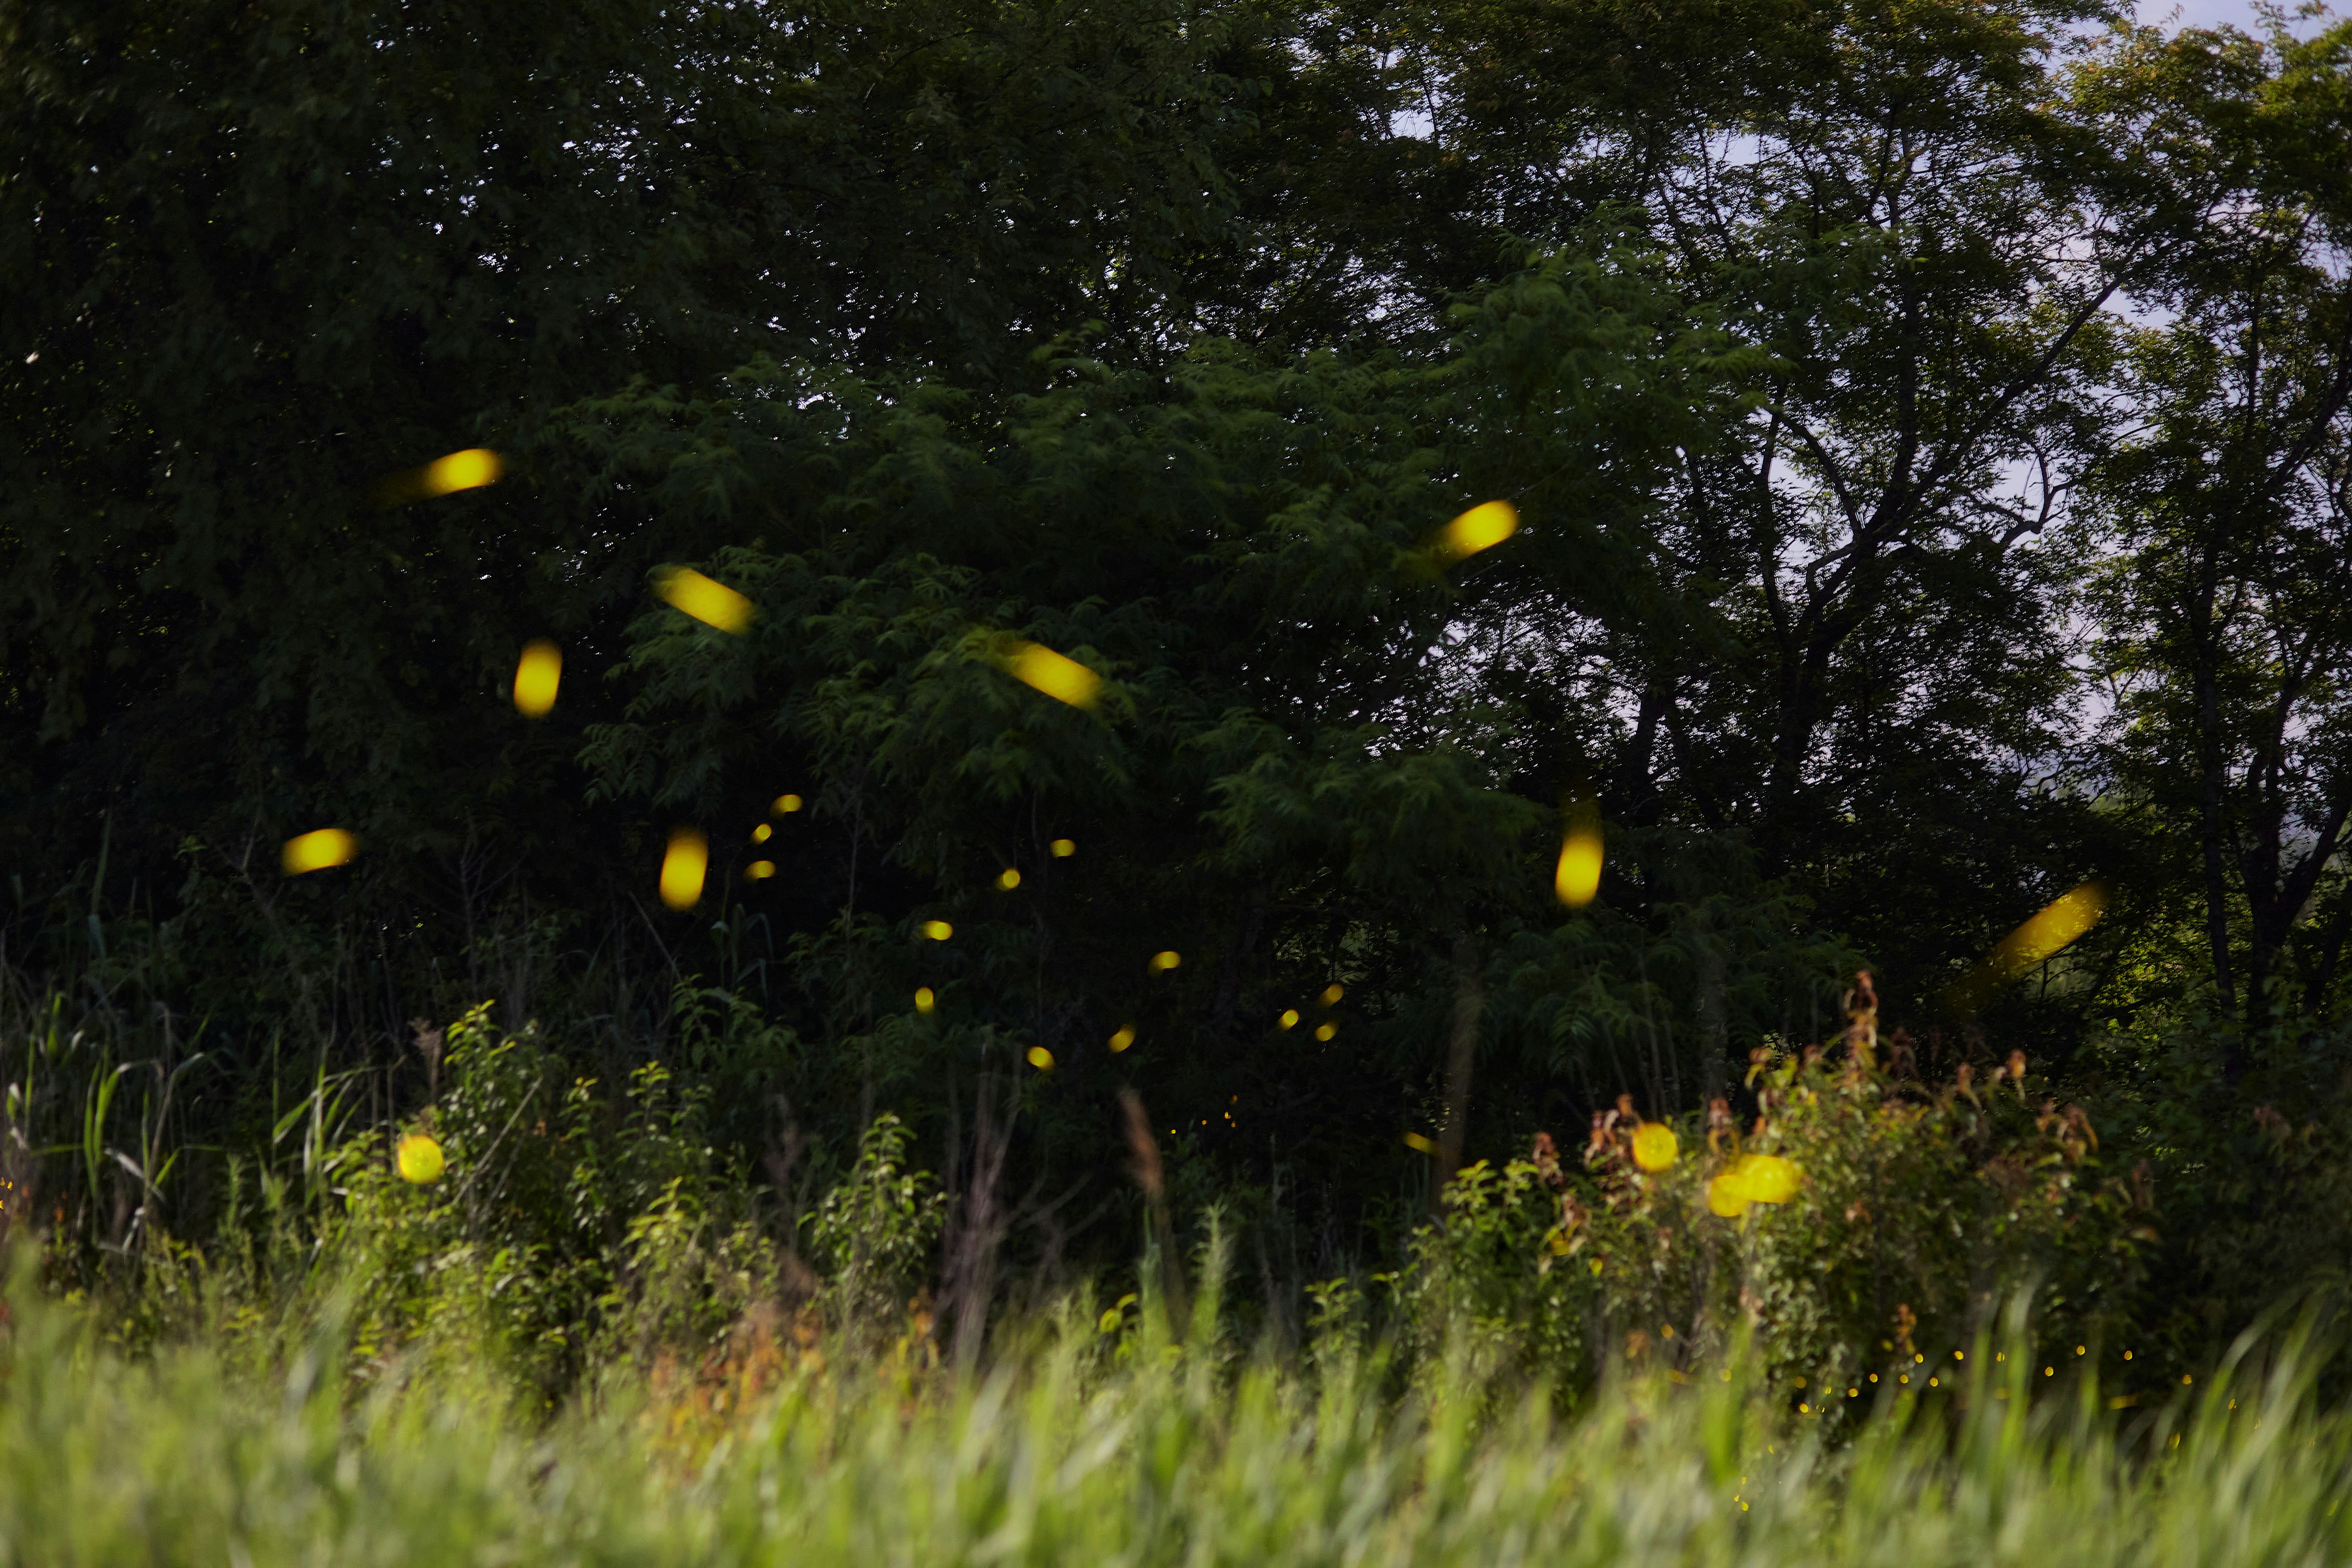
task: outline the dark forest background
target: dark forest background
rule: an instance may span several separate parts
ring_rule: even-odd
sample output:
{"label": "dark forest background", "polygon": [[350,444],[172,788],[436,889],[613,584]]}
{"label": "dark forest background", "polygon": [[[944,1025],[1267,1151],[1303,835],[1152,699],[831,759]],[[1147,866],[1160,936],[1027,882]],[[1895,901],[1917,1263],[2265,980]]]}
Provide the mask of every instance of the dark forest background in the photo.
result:
{"label": "dark forest background", "polygon": [[[563,1079],[616,1086],[657,1060],[684,1089],[716,1162],[785,1236],[887,1110],[943,1183],[962,1303],[1132,1258],[1144,1231],[1118,1094],[1147,1105],[1179,1227],[1222,1205],[1278,1314],[1306,1281],[1388,1266],[1430,1204],[1431,1156],[1501,1160],[1630,1096],[1654,1117],[1741,1099],[1749,1058],[1835,1037],[1859,966],[1923,1079],[2026,1053],[2039,1097],[2087,1106],[2113,1168],[2154,1173],[2175,1287],[2216,1331],[2352,1258],[2334,1202],[2263,1165],[2276,1123],[2319,1148],[2346,1118],[2352,790],[2352,31],[2315,14],[2247,33],[2149,29],[2074,0],[513,0],[490,7],[422,0],[7,0],[0,23],[0,1040],[15,1204],[79,1278],[229,1222],[240,1170],[298,1171],[324,1134],[409,1125],[440,1092],[437,1031],[478,1002]],[[2109,890],[2099,926],[1975,1010],[1952,988],[2007,931],[2086,879]],[[1017,637],[1059,648],[1105,677],[1091,713],[1010,680],[996,656]],[[1596,798],[1609,851],[1600,898],[1572,911],[1551,890],[1566,811]],[[733,638],[662,604],[648,584],[688,563],[751,596],[757,620]],[[500,483],[388,508],[382,479],[473,446],[504,455]],[[710,835],[709,891],[683,913],[654,896],[664,842],[681,825]],[[1451,566],[1430,549],[1448,518],[1496,498],[1519,509],[1517,537]],[[562,699],[532,721],[508,696],[520,647],[562,646]],[[283,878],[280,842],[336,825],[364,846],[348,867]]]}

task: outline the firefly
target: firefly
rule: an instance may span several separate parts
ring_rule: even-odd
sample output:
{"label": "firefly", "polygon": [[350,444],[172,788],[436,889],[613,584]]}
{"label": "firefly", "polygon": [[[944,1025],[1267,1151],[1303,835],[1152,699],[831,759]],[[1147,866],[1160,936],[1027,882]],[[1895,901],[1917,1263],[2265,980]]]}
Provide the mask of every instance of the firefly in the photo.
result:
{"label": "firefly", "polygon": [[2018,978],[2073,943],[2093,927],[2104,913],[2107,896],[2104,885],[2093,880],[2074,888],[2011,931],[1955,990],[1951,998],[1962,1011],[1973,1011],[1991,992]]}
{"label": "firefly", "polygon": [[1484,503],[1466,511],[1451,521],[1438,535],[1437,552],[1447,561],[1458,561],[1498,544],[1517,532],[1520,522],[1516,509],[1507,501],[1499,500]]}
{"label": "firefly", "polygon": [[436,1141],[424,1133],[412,1133],[401,1139],[396,1151],[396,1170],[401,1179],[413,1184],[428,1184],[438,1180],[445,1169],[445,1155]]}
{"label": "firefly", "polygon": [[1643,1171],[1655,1173],[1670,1168],[1676,1161],[1678,1154],[1678,1142],[1672,1129],[1663,1122],[1650,1122],[1641,1125],[1633,1137],[1633,1152],[1635,1163]]}
{"label": "firefly", "polygon": [[682,910],[693,907],[701,896],[708,866],[708,841],[700,830],[688,827],[675,828],[670,835],[660,872],[658,885],[660,900],[672,910]]}
{"label": "firefly", "polygon": [[940,942],[948,941],[953,935],[953,928],[948,921],[933,920],[923,922],[919,928],[922,935],[930,940]]}
{"label": "firefly", "polygon": [[935,994],[929,987],[920,987],[914,993],[914,1005],[919,1013],[927,1015],[932,1012],[935,1006]]}
{"label": "firefly", "polygon": [[517,710],[528,717],[541,717],[551,710],[556,700],[562,661],[562,650],[551,641],[541,638],[527,643],[520,653],[513,685],[512,699]]}
{"label": "firefly", "polygon": [[424,467],[397,474],[383,481],[379,489],[379,499],[389,506],[491,485],[503,476],[503,462],[499,454],[488,448],[471,448],[450,453]]}
{"label": "firefly", "polygon": [[1072,839],[1065,837],[1054,840],[1050,847],[1052,855],[1055,858],[1068,858],[1075,855],[1076,847]]}
{"label": "firefly", "polygon": [[1181,954],[1173,950],[1158,952],[1149,962],[1148,968],[1150,973],[1156,973],[1177,968],[1181,963]]}
{"label": "firefly", "polygon": [[770,824],[762,823],[755,826],[751,835],[753,843],[764,843],[772,836],[773,830]]}
{"label": "firefly", "polygon": [[1403,1135],[1403,1142],[1407,1147],[1423,1153],[1430,1153],[1434,1152],[1436,1146],[1433,1141],[1417,1132],[1406,1131]]}
{"label": "firefly", "polygon": [[1328,1022],[1318,1026],[1315,1032],[1315,1037],[1318,1041],[1327,1042],[1335,1037],[1337,1026]]}
{"label": "firefly", "polygon": [[1131,1026],[1122,1026],[1109,1037],[1108,1047],[1114,1054],[1125,1051],[1135,1042],[1136,1031]]}
{"label": "firefly", "polygon": [[751,601],[742,595],[691,569],[678,566],[657,574],[654,584],[656,594],[677,609],[719,630],[733,635],[741,635],[748,627],[754,613]]}
{"label": "firefly", "polygon": [[1006,868],[996,879],[996,886],[1002,890],[1012,890],[1017,889],[1021,882],[1021,875],[1017,869]]}
{"label": "firefly", "polygon": [[1570,806],[1569,826],[1556,868],[1555,889],[1559,901],[1570,908],[1580,908],[1591,902],[1597,894],[1603,861],[1603,847],[1597,803],[1588,797],[1577,800]]}
{"label": "firefly", "polygon": [[1055,1063],[1051,1052],[1042,1046],[1032,1046],[1025,1054],[1025,1058],[1031,1066],[1042,1071],[1050,1071]]}
{"label": "firefly", "polygon": [[787,794],[779,796],[772,804],[772,810],[779,815],[790,815],[802,810],[804,803],[801,795],[794,794]]}
{"label": "firefly", "polygon": [[359,845],[355,836],[341,828],[326,828],[301,835],[285,841],[282,850],[282,865],[285,875],[292,876],[346,864],[357,855]]}
{"label": "firefly", "polygon": [[1335,983],[1325,989],[1320,994],[1319,999],[1322,1005],[1327,1007],[1334,1005],[1342,999],[1344,993],[1342,986]]}
{"label": "firefly", "polygon": [[1090,710],[1096,702],[1102,679],[1088,668],[1039,643],[1021,642],[1011,656],[1005,667],[1014,678],[1060,702],[1084,710]]}
{"label": "firefly", "polygon": [[1286,1009],[1279,1016],[1278,1022],[1281,1028],[1286,1030],[1295,1026],[1299,1020],[1299,1013],[1295,1009]]}
{"label": "firefly", "polygon": [[772,861],[762,859],[751,863],[745,870],[746,879],[761,880],[772,878],[776,872],[776,867]]}

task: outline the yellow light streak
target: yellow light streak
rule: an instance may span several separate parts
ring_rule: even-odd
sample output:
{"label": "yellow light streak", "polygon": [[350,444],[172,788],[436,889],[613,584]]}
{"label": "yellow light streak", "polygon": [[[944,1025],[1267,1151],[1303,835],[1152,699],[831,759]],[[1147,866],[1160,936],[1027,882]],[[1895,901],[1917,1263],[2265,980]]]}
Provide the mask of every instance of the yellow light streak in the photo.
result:
{"label": "yellow light streak", "polygon": [[1108,1048],[1114,1053],[1120,1053],[1131,1047],[1137,1037],[1135,1029],[1130,1026],[1122,1026],[1109,1037]]}
{"label": "yellow light streak", "polygon": [[1458,561],[1499,544],[1517,531],[1520,523],[1516,509],[1508,501],[1496,500],[1478,505],[1453,519],[1439,534],[1435,552],[1447,562]]}
{"label": "yellow light streak", "polygon": [[1604,860],[1603,843],[1598,803],[1585,796],[1571,803],[1569,813],[1569,825],[1555,871],[1555,891],[1560,902],[1570,908],[1581,908],[1591,903],[1597,895]]}
{"label": "yellow light streak", "polygon": [[742,635],[753,618],[753,605],[744,595],[690,568],[673,567],[656,574],[655,590],[671,606],[729,635]]}
{"label": "yellow light streak", "polygon": [[356,856],[360,846],[355,836],[341,828],[324,828],[287,839],[280,856],[285,875],[293,876],[347,864]]}
{"label": "yellow light streak", "polygon": [[1016,679],[1055,700],[1082,710],[1093,709],[1102,683],[1100,677],[1087,667],[1041,644],[1024,642],[1018,644],[1007,661],[1006,669]]}
{"label": "yellow light streak", "polygon": [[659,875],[658,890],[662,901],[673,910],[683,910],[693,907],[701,898],[708,865],[708,841],[701,830],[682,827],[671,831]]}
{"label": "yellow light streak", "polygon": [[556,700],[563,658],[560,647],[551,640],[541,638],[527,642],[520,656],[511,695],[517,710],[528,717],[541,717],[551,710]]}

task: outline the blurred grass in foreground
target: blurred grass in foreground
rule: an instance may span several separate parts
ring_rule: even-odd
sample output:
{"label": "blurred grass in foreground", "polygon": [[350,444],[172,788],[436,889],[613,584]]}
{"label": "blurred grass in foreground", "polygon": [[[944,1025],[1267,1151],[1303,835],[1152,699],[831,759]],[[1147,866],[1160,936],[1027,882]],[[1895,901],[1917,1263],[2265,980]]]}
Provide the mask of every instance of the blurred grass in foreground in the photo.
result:
{"label": "blurred grass in foreground", "polygon": [[525,1421],[496,1389],[446,1373],[386,1379],[355,1395],[323,1333],[267,1373],[236,1373],[207,1349],[179,1347],[131,1363],[108,1349],[89,1316],[44,1300],[18,1277],[0,1384],[0,1560],[37,1564],[913,1563],[2254,1563],[2342,1561],[2352,1552],[2352,1517],[2335,1507],[2352,1474],[2352,1422],[2314,1399],[2309,1341],[2288,1335],[2266,1368],[2242,1361],[2176,1408],[2112,1412],[2089,1384],[2035,1391],[2016,1362],[1933,1418],[1887,1406],[1842,1449],[1816,1448],[1742,1375],[1610,1383],[1571,1414],[1476,1375],[1458,1352],[1399,1395],[1381,1392],[1392,1366],[1334,1340],[1287,1368],[1220,1351],[1212,1290],[1179,1346],[1152,1310],[1106,1334],[1077,1300],[975,1380],[903,1354],[860,1359],[738,1346],[728,1365],[611,1382],[551,1422]]}

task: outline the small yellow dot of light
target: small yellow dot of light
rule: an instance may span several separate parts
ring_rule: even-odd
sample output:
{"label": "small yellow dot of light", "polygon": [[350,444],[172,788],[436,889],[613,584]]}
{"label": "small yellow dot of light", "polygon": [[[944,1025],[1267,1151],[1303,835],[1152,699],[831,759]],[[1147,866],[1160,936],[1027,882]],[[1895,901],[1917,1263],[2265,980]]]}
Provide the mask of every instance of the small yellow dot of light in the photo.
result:
{"label": "small yellow dot of light", "polygon": [[1996,1359],[1997,1363],[2005,1363],[2006,1357],[2005,1352],[1997,1352]]}
{"label": "small yellow dot of light", "polygon": [[1924,1353],[1915,1353],[1915,1363],[1924,1363],[1925,1358]]}
{"label": "small yellow dot of light", "polygon": [[1298,1021],[1299,1016],[1296,1009],[1286,1009],[1279,1016],[1279,1026],[1286,1030],[1295,1026]]}
{"label": "small yellow dot of light", "polygon": [[1320,1041],[1328,1041],[1336,1036],[1336,1026],[1326,1022],[1316,1029],[1315,1037]]}
{"label": "small yellow dot of light", "polygon": [[1067,858],[1074,855],[1076,847],[1074,841],[1068,838],[1058,838],[1051,842],[1051,853],[1056,858]]}
{"label": "small yellow dot of light", "polygon": [[776,868],[773,862],[765,859],[753,862],[745,869],[748,878],[754,880],[772,879],[775,874]]}
{"label": "small yellow dot of light", "polygon": [[804,804],[802,796],[795,794],[788,794],[779,796],[773,803],[773,810],[780,815],[794,814],[802,809]]}
{"label": "small yellow dot of light", "polygon": [[1810,1405],[1801,1402],[1800,1408],[1800,1414],[1810,1414]]}
{"label": "small yellow dot of light", "polygon": [[1345,995],[1342,986],[1335,983],[1321,992],[1319,999],[1325,1006],[1334,1005]]}
{"label": "small yellow dot of light", "polygon": [[1879,1374],[1872,1373],[1868,1375],[1868,1382],[1874,1384],[1879,1381]]}
{"label": "small yellow dot of light", "polygon": [[1847,1396],[1851,1398],[1858,1396],[1858,1388],[1850,1386],[1847,1392]]}
{"label": "small yellow dot of light", "polygon": [[2075,1352],[2079,1357],[2086,1353],[2086,1347],[2079,1345],[2075,1348]]}
{"label": "small yellow dot of light", "polygon": [[2193,1381],[2191,1375],[2184,1374],[2180,1381],[2183,1385],[2189,1385]]}
{"label": "small yellow dot of light", "polygon": [[1965,1359],[1965,1352],[1956,1351],[1953,1353],[1955,1361],[1960,1361]]}
{"label": "small yellow dot of light", "polygon": [[754,842],[764,842],[772,836],[773,828],[768,824],[762,823],[756,826],[752,831],[751,837]]}
{"label": "small yellow dot of light", "polygon": [[2045,1376],[2051,1376],[2054,1375],[2054,1367],[2045,1366]]}
{"label": "small yellow dot of light", "polygon": [[2123,1354],[2123,1360],[2129,1361],[2134,1358],[2134,1352],[2130,1351],[2126,1351]]}
{"label": "small yellow dot of light", "polygon": [[1017,869],[1006,868],[996,879],[996,884],[999,889],[1005,890],[1013,890],[1020,885],[1022,876]]}
{"label": "small yellow dot of light", "polygon": [[1939,1380],[1934,1376],[1930,1376],[1928,1383],[1930,1387],[1935,1387],[1939,1386]]}
{"label": "small yellow dot of light", "polygon": [[1904,1384],[1907,1384],[1908,1381],[1908,1374],[1903,1374],[1898,1377],[1898,1383]]}

